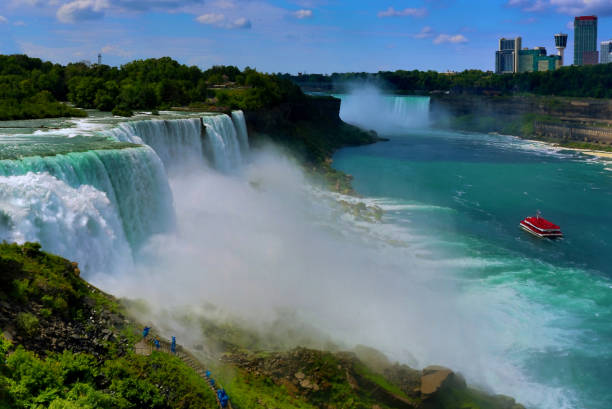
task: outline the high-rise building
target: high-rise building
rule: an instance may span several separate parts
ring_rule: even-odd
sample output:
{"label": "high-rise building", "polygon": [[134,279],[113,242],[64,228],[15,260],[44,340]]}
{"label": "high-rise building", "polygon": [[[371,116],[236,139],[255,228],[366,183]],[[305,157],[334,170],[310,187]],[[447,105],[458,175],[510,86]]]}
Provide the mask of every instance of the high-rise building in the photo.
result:
{"label": "high-rise building", "polygon": [[564,51],[567,46],[568,35],[567,34],[559,33],[560,34],[555,34],[554,39],[555,37],[555,46],[558,51],[558,56],[562,57],[561,58],[560,61],[560,65],[563,65],[564,61]]}
{"label": "high-rise building", "polygon": [[582,65],[597,64],[598,60],[597,41],[597,22],[598,20],[596,16],[581,16],[579,17],[575,17],[574,24],[574,65]]}
{"label": "high-rise building", "polygon": [[499,41],[499,49],[496,53],[496,73],[501,74],[518,72],[519,66],[519,52],[521,48],[522,41],[520,36],[516,38],[512,39],[501,38]]}
{"label": "high-rise building", "polygon": [[552,71],[562,66],[562,57],[558,55],[554,55],[548,56],[545,47],[536,47],[533,49],[524,49],[519,51],[519,72],[533,72]]}
{"label": "high-rise building", "polygon": [[601,63],[603,64],[612,63],[612,40],[608,40],[610,41],[605,41],[601,42],[600,53]]}

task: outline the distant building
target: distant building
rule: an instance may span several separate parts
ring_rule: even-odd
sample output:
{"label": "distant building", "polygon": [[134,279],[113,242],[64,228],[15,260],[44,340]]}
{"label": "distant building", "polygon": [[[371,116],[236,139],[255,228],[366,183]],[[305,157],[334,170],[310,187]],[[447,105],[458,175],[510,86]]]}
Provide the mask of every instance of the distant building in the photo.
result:
{"label": "distant building", "polygon": [[520,36],[516,38],[512,39],[501,38],[499,41],[499,49],[496,53],[496,68],[495,72],[499,74],[511,73],[515,73],[519,71],[519,51],[521,50],[522,40]]}
{"label": "distant building", "polygon": [[600,46],[600,53],[601,63],[603,64],[612,63],[612,40],[608,40],[610,41],[605,41],[601,42]]}
{"label": "distant building", "polygon": [[519,72],[535,72],[552,71],[562,66],[562,57],[558,55],[554,55],[548,56],[545,47],[536,47],[533,49],[524,49],[519,51]]}
{"label": "distant building", "polygon": [[561,58],[561,62],[560,65],[563,66],[564,62],[564,51],[567,46],[568,36],[569,35],[562,33],[558,33],[560,34],[555,34],[554,39],[555,37],[555,46],[558,51],[558,56],[562,57]]}
{"label": "distant building", "polygon": [[596,16],[581,16],[579,17],[575,17],[574,24],[574,65],[582,65],[597,64],[599,59],[598,57],[597,44],[597,24],[598,20]]}

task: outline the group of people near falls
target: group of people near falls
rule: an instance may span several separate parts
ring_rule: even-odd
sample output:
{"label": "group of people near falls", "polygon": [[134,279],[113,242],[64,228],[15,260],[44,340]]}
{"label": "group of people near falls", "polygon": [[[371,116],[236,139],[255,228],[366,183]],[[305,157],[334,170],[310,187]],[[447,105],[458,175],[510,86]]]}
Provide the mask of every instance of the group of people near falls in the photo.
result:
{"label": "group of people near falls", "polygon": [[[211,372],[207,370],[205,373],[206,378],[211,386],[216,392],[218,400],[222,408],[228,407],[229,401],[229,397],[224,389],[222,388],[217,389],[215,386],[215,380],[211,376]],[[176,354],[176,337],[172,335],[171,339],[170,350],[172,354]],[[147,326],[145,326],[142,333],[144,340],[147,340],[150,332],[151,328]],[[160,350],[161,346],[160,340],[157,337],[152,340],[154,347],[155,345],[156,350]]]}

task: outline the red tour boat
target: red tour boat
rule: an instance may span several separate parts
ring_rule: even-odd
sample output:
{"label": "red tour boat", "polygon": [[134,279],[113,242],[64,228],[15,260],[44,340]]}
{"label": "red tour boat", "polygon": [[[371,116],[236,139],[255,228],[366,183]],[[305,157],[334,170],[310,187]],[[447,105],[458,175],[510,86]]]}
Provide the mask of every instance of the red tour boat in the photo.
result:
{"label": "red tour boat", "polygon": [[535,217],[528,217],[520,222],[519,227],[528,232],[538,237],[543,238],[559,238],[563,237],[563,233],[561,231],[559,226],[541,217],[539,210]]}

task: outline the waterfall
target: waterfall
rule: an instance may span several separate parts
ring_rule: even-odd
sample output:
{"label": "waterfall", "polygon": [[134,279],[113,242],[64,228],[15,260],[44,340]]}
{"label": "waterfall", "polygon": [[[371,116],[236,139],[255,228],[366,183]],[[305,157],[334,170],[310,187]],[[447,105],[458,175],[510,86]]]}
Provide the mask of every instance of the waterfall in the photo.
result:
{"label": "waterfall", "polygon": [[108,132],[111,136],[120,141],[148,145],[157,153],[167,169],[171,169],[176,166],[188,164],[199,164],[204,160],[202,138],[202,124],[200,119],[166,120],[151,120],[121,123],[119,127]]}
{"label": "waterfall", "polygon": [[236,129],[241,152],[244,157],[249,149],[248,135],[244,113],[241,111],[232,111],[232,120]]}
{"label": "waterfall", "polygon": [[213,115],[192,119],[138,121],[126,122],[91,139],[104,146],[104,135],[114,140],[139,144],[144,146],[119,149],[98,149],[92,144],[92,149],[83,151],[83,144],[87,144],[88,137],[70,138],[55,136],[51,140],[60,147],[48,153],[35,149],[39,144],[21,150],[22,159],[0,159],[0,239],[13,242],[36,241],[46,250],[79,262],[85,273],[112,272],[132,261],[134,256],[153,235],[170,231],[175,227],[175,210],[166,170],[171,172],[193,164],[200,166],[208,164],[222,172],[229,172],[240,166],[248,150],[248,137],[243,112],[235,111],[230,115]]}
{"label": "waterfall", "polygon": [[206,133],[205,148],[210,155],[214,168],[223,172],[228,172],[238,167],[242,162],[241,145],[238,138],[238,132],[232,119],[227,115],[215,115],[211,116],[206,116],[202,118],[203,122],[206,126]]}
{"label": "waterfall", "polygon": [[393,133],[399,130],[403,133],[409,128],[420,128],[427,127],[429,123],[429,110],[430,98],[418,96],[399,96],[382,94],[377,88],[365,87],[344,95],[337,95],[341,100],[340,116],[342,120],[366,129],[372,129],[385,133]]}
{"label": "waterfall", "polygon": [[105,193],[87,185],[74,188],[49,174],[31,172],[18,176],[0,176],[0,240],[22,243],[27,241],[40,242],[45,250],[78,261],[83,272],[116,271],[121,266],[129,265],[132,260],[130,250],[118,212]]}
{"label": "waterfall", "polygon": [[166,120],[154,120],[127,122],[122,124],[114,130],[109,131],[110,136],[120,141],[148,145],[155,151],[169,171],[179,167],[203,164],[208,161],[214,169],[224,172],[228,172],[240,166],[249,149],[248,136],[243,111],[233,111],[231,117],[225,114],[217,115],[208,115],[201,118]]}
{"label": "waterfall", "polygon": [[80,152],[44,157],[34,156],[16,160],[0,160],[0,239],[19,242],[28,241],[39,241],[45,249],[75,260],[83,264],[86,272],[109,271],[110,265],[136,251],[154,234],[168,231],[174,227],[174,213],[172,196],[161,161],[149,147]]}

